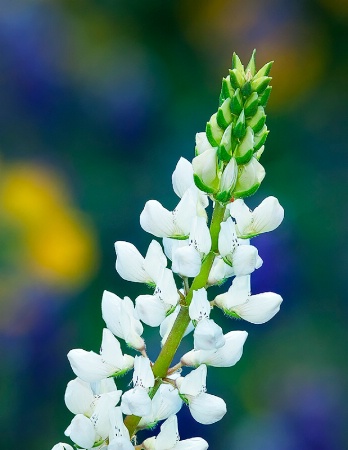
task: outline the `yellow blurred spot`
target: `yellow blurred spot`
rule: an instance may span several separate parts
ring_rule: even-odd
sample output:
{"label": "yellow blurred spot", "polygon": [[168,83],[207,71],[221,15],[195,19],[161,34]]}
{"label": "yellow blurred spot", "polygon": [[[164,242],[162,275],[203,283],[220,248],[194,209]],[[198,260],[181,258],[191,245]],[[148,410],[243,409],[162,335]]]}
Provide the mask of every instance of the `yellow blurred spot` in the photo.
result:
{"label": "yellow blurred spot", "polygon": [[14,229],[18,229],[22,237],[21,243],[22,262],[25,261],[27,275],[35,278],[39,278],[42,283],[51,284],[64,289],[70,289],[80,286],[90,278],[96,270],[98,263],[98,249],[96,235],[87,217],[80,213],[72,207],[66,188],[56,174],[45,168],[30,164],[22,163],[2,168],[2,179],[0,183],[0,209],[3,219],[11,223]]}

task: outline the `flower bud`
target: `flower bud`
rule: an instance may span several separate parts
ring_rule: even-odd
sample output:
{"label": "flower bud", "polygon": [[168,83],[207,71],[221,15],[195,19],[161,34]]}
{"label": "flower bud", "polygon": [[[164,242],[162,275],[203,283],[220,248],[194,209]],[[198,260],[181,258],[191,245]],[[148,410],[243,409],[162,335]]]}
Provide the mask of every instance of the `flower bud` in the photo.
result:
{"label": "flower bud", "polygon": [[266,125],[264,125],[262,129],[257,133],[254,134],[254,152],[255,152],[261,148],[264,144],[266,140],[269,133],[269,130],[268,130]]}
{"label": "flower bud", "polygon": [[241,138],[245,135],[245,117],[244,110],[242,110],[233,129],[233,134],[236,138],[240,139]]}
{"label": "flower bud", "polygon": [[265,108],[269,99],[272,88],[272,86],[268,86],[263,93],[260,98],[259,101],[260,106],[264,107]]}
{"label": "flower bud", "polygon": [[251,87],[252,91],[256,91],[258,94],[262,94],[265,90],[269,84],[272,78],[271,77],[263,76],[261,77],[255,79],[255,77],[251,82]]}
{"label": "flower bud", "polygon": [[220,96],[220,104],[222,104],[225,99],[230,98],[234,95],[234,90],[231,85],[229,76],[226,76],[228,77],[222,79],[222,86]]}
{"label": "flower bud", "polygon": [[231,100],[230,107],[232,114],[237,115],[239,115],[243,109],[243,99],[239,87],[235,92]]}
{"label": "flower bud", "polygon": [[256,50],[254,49],[250,60],[245,70],[246,75],[249,71],[252,77],[255,75],[256,71],[256,60],[255,56],[256,54]]}
{"label": "flower bud", "polygon": [[244,73],[237,69],[233,69],[229,71],[230,77],[231,86],[235,89],[242,88],[245,82]]}
{"label": "flower bud", "polygon": [[264,108],[260,106],[259,106],[256,113],[251,119],[247,121],[247,125],[251,127],[253,129],[254,133],[256,133],[260,132],[264,125],[266,120],[266,116],[264,112]]}
{"label": "flower bud", "polygon": [[230,109],[231,98],[227,98],[223,103],[218,109],[218,110],[216,118],[218,124],[222,129],[226,129],[229,124],[231,123],[232,119],[232,115]]}
{"label": "flower bud", "polygon": [[209,121],[206,126],[206,135],[209,142],[213,147],[217,147],[219,144],[221,140],[223,133],[223,129],[219,127],[218,123],[217,122],[217,113],[216,113],[211,116],[211,117]]}
{"label": "flower bud", "polygon": [[238,176],[236,185],[233,193],[235,198],[243,198],[251,195],[255,193],[260,185],[265,175],[265,171],[262,165],[258,162],[256,158],[252,157],[252,158],[247,164],[239,166],[238,171]]}
{"label": "flower bud", "polygon": [[256,79],[262,77],[268,76],[272,67],[274,61],[271,61],[267,63],[256,73],[257,74],[253,77]]}
{"label": "flower bud", "polygon": [[259,101],[258,94],[255,92],[253,92],[248,98],[245,103],[244,107],[245,115],[247,118],[252,117],[256,112],[258,107]]}
{"label": "flower bud", "polygon": [[239,165],[243,164],[247,164],[251,159],[253,154],[254,148],[254,133],[252,129],[248,126],[244,137],[241,141],[239,145],[237,147],[234,153],[235,158],[238,164]]}
{"label": "flower bud", "polygon": [[233,128],[232,122],[226,129],[221,140],[220,145],[218,148],[217,153],[218,158],[222,161],[228,162],[231,158],[232,154],[232,126]]}
{"label": "flower bud", "polygon": [[217,161],[216,148],[212,148],[197,156],[193,159],[192,164],[194,172],[194,180],[198,188],[206,192],[212,192],[216,189],[217,179]]}

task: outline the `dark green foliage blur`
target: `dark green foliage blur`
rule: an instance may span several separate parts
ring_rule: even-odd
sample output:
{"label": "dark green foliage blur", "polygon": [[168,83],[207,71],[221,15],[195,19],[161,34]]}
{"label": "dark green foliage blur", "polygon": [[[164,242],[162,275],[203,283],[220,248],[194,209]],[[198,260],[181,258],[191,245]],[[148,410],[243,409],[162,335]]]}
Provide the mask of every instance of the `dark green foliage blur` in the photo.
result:
{"label": "dark green foliage blur", "polygon": [[[214,311],[213,318],[221,322],[225,331],[242,328],[249,332],[243,357],[234,368],[208,370],[208,391],[225,399],[229,411],[222,421],[206,427],[194,422],[186,407],[178,414],[180,437],[204,436],[212,450],[342,450],[348,448],[347,417],[347,247],[346,242],[347,202],[348,4],[345,0],[247,0],[243,2],[224,0],[149,0],[82,0],[3,0],[0,5],[0,338],[3,345],[0,384],[2,405],[0,415],[0,448],[50,449],[58,441],[68,442],[63,433],[73,416],[64,406],[64,393],[67,382],[74,377],[65,355],[72,348],[99,350],[103,325],[99,303],[104,289],[133,298],[145,292],[146,287],[121,280],[115,270],[114,242],[121,239],[134,243],[143,254],[152,238],[140,229],[139,215],[147,199],[157,199],[170,210],[178,202],[171,185],[171,174],[180,156],[193,159],[195,133],[201,131],[217,107],[222,76],[227,76],[234,50],[246,64],[256,47],[258,67],[273,59],[273,90],[267,109],[267,124],[271,132],[262,159],[267,175],[257,194],[246,202],[253,208],[268,195],[276,196],[285,209],[285,221],[278,230],[254,239],[265,264],[252,276],[253,293],[275,291],[284,297],[280,313],[267,324],[259,326],[226,318]],[[155,359],[160,347],[157,330],[146,331],[149,356]],[[129,376],[119,383],[120,388],[128,386]],[[190,349],[190,338],[186,338],[183,347]]]}

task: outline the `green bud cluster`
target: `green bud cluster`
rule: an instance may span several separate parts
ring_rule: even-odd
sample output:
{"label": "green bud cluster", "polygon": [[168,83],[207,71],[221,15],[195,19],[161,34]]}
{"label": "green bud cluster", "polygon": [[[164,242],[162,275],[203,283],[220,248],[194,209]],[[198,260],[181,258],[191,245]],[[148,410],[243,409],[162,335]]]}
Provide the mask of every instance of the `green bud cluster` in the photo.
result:
{"label": "green bud cluster", "polygon": [[266,63],[260,70],[256,71],[255,54],[255,49],[248,64],[245,69],[239,57],[234,53],[232,60],[232,67],[227,77],[223,78],[218,111],[212,115],[206,126],[206,136],[211,146],[217,148],[218,166],[222,172],[230,162],[233,157],[238,165],[238,173],[235,184],[227,191],[216,192],[213,197],[222,203],[226,203],[232,198],[242,198],[253,194],[258,188],[264,176],[264,171],[258,161],[264,149],[264,145],[269,132],[265,123],[266,119],[265,109],[272,89],[270,85],[271,78],[269,75],[273,62]]}

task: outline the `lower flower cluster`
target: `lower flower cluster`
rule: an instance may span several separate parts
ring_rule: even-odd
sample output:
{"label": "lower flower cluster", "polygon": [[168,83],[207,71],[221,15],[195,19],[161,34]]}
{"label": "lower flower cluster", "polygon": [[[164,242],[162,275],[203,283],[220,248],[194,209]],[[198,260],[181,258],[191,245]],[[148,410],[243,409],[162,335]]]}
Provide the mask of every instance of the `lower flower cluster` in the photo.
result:
{"label": "lower flower cluster", "polygon": [[[240,360],[247,335],[246,331],[235,330],[225,333],[211,315],[213,309],[219,310],[228,317],[242,319],[254,324],[262,324],[271,319],[279,310],[282,299],[280,295],[271,292],[251,294],[251,274],[262,266],[263,262],[256,247],[249,242],[252,238],[277,228],[283,220],[284,212],[276,197],[268,197],[252,211],[244,202],[244,197],[255,191],[263,178],[258,160],[260,156],[260,131],[264,126],[263,108],[266,102],[261,93],[269,87],[268,66],[256,73],[252,59],[245,71],[238,58],[234,57],[233,69],[223,83],[221,105],[215,118],[209,121],[206,132],[196,134],[196,157],[191,162],[181,157],[172,175],[173,190],[181,198],[175,209],[170,212],[154,199],[147,202],[140,216],[140,224],[144,230],[163,241],[152,240],[144,257],[132,243],[116,241],[116,270],[124,280],[146,284],[153,292],[140,295],[133,301],[128,297],[122,298],[105,290],[102,300],[102,315],[106,325],[103,331],[100,353],[73,348],[67,355],[76,378],[68,383],[65,394],[66,407],[75,415],[65,432],[76,448],[117,450],[140,449],[149,450],[208,449],[208,442],[198,437],[179,441],[177,413],[186,404],[194,420],[205,425],[212,424],[222,419],[227,410],[225,400],[206,392],[207,367],[231,367]],[[143,336],[143,324],[159,328],[162,349],[156,361],[149,361]],[[178,357],[176,353],[181,339],[192,332],[192,350]],[[116,380],[132,370],[132,386],[123,392],[117,388]],[[143,429],[153,429],[163,420],[158,434],[140,443],[137,433]],[[233,277],[232,284],[222,293],[209,300],[208,289],[212,286],[220,286]],[[72,450],[71,444],[58,443],[52,450]],[[207,207],[212,201],[214,211],[208,227]],[[123,353],[119,339],[124,341],[132,355]],[[170,368],[174,358],[180,361]]]}

